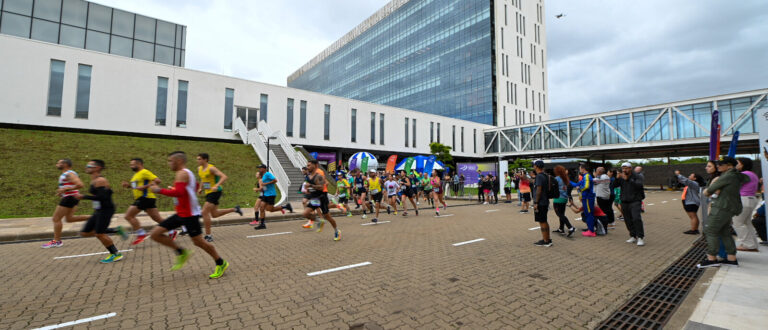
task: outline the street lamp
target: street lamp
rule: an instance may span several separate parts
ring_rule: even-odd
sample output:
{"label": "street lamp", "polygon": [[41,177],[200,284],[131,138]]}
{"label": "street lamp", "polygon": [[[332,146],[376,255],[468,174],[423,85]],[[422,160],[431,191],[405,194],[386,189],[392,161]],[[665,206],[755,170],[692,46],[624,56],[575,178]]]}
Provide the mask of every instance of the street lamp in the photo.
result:
{"label": "street lamp", "polygon": [[269,166],[270,160],[269,154],[270,150],[270,145],[269,140],[278,139],[276,138],[278,137],[274,136],[265,137],[263,133],[261,132],[259,132],[259,136],[260,135],[264,138],[266,146],[267,152],[267,170],[270,170],[270,164]]}

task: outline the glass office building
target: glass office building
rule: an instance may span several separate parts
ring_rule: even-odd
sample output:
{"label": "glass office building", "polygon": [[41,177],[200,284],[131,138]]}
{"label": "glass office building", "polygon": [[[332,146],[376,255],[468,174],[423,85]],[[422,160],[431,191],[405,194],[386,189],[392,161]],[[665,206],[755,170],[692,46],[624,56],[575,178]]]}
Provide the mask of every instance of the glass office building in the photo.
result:
{"label": "glass office building", "polygon": [[0,33],[80,48],[177,66],[184,66],[186,30],[185,26],[164,21],[81,0],[0,0]]}
{"label": "glass office building", "polygon": [[[327,51],[288,78],[288,86],[317,92],[488,124],[496,124],[496,112],[494,102],[494,90],[493,1],[483,0],[413,0],[409,1],[394,1],[387,6],[399,6],[378,21],[372,22],[358,35],[338,41],[343,44],[334,51]],[[368,20],[379,19],[380,12]]]}

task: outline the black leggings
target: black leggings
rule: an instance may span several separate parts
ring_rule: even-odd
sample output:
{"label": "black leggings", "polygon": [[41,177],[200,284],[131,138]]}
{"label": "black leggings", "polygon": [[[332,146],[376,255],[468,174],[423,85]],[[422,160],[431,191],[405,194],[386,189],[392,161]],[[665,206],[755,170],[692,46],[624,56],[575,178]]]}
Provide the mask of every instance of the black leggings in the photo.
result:
{"label": "black leggings", "polygon": [[569,221],[565,214],[566,208],[566,203],[553,203],[553,207],[556,214],[559,218],[559,229],[564,231],[564,227],[567,227],[567,229],[573,228],[573,227]]}

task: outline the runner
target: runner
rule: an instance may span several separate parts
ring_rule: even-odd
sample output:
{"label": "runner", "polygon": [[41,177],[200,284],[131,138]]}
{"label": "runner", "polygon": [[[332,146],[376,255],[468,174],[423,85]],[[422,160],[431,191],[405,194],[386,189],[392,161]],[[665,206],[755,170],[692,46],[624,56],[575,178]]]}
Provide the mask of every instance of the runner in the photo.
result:
{"label": "runner", "polygon": [[261,183],[261,173],[257,172],[256,177],[256,183],[253,191],[258,195],[254,204],[254,212],[255,216],[254,221],[250,222],[249,225],[256,226],[260,223],[259,211],[261,207],[261,190],[262,192]]}
{"label": "runner", "polygon": [[505,171],[505,181],[504,190],[506,197],[505,203],[512,203],[512,197],[511,193],[514,188],[512,179],[507,171],[506,173]]}
{"label": "runner", "polygon": [[53,240],[42,245],[41,248],[62,247],[63,245],[61,238],[63,228],[62,217],[68,222],[78,222],[87,220],[90,216],[75,216],[74,214],[79,201],[76,197],[79,193],[79,189],[83,187],[83,184],[75,171],[71,170],[72,166],[72,160],[65,158],[57,161],[56,166],[61,172],[58,181],[58,188],[55,193],[61,197],[61,199],[54,212],[52,219],[54,227],[54,236]]}
{"label": "runner", "polygon": [[592,175],[587,168],[587,164],[583,163],[578,167],[582,178],[576,185],[579,189],[581,196],[582,206],[584,214],[583,217],[586,224],[587,224],[588,230],[582,233],[583,236],[590,237],[596,237],[595,228],[594,208],[595,202],[595,197],[593,179]]}
{"label": "runner", "polygon": [[339,172],[337,176],[337,188],[338,204],[339,208],[347,214],[347,217],[351,217],[352,215],[347,204],[348,204],[348,199],[351,193],[351,186],[349,181],[347,180],[342,172]]}
{"label": "runner", "polygon": [[[123,256],[118,251],[108,234],[108,227],[115,212],[115,206],[112,200],[112,196],[113,192],[107,179],[103,177],[101,171],[105,169],[105,164],[103,160],[93,159],[87,165],[85,170],[91,177],[91,182],[89,190],[90,195],[76,195],[77,200],[86,199],[92,201],[94,211],[81,230],[80,235],[83,237],[96,237],[109,252],[111,254],[106,258],[99,261],[102,263],[110,263],[122,260]],[[125,240],[128,236],[119,225],[116,231]]]}
{"label": "runner", "polygon": [[206,153],[201,153],[197,155],[198,173],[201,184],[198,188],[198,195],[204,190],[206,201],[202,209],[202,213],[205,231],[205,240],[209,242],[213,242],[213,237],[211,231],[211,222],[212,218],[217,218],[230,213],[235,212],[242,216],[243,214],[238,204],[233,208],[218,210],[219,200],[222,195],[222,189],[221,185],[227,180],[227,176],[212,164],[209,164],[209,155]]}
{"label": "runner", "polygon": [[259,205],[261,216],[259,225],[253,229],[257,230],[266,229],[265,220],[267,211],[272,212],[280,211],[284,214],[286,209],[293,214],[293,209],[290,203],[287,203],[283,206],[274,207],[276,196],[276,184],[277,180],[272,173],[267,171],[267,166],[263,164],[258,166],[261,177],[259,186],[262,192]]}
{"label": "runner", "polygon": [[152,192],[174,197],[176,214],[166,219],[152,230],[150,235],[153,240],[176,251],[177,255],[176,262],[171,269],[172,271],[181,269],[191,255],[191,251],[178,246],[166,233],[183,225],[187,228],[190,237],[194,244],[208,253],[215,261],[216,265],[215,272],[208,277],[213,279],[221,277],[230,264],[219,256],[214,246],[203,239],[200,221],[201,210],[195,192],[197,184],[194,174],[186,168],[187,156],[183,151],[175,151],[168,155],[168,164],[171,170],[175,172],[174,188],[162,189],[155,185],[150,186]]}
{"label": "runner", "polygon": [[432,196],[433,203],[435,207],[436,215],[439,216],[440,209],[438,203],[439,201],[443,205],[444,209],[447,209],[447,205],[443,199],[443,195],[444,193],[442,189],[441,181],[439,176],[437,170],[432,170],[432,177],[430,180],[430,184],[432,187]]}
{"label": "runner", "polygon": [[400,189],[400,186],[396,180],[393,173],[391,174],[385,183],[385,187],[387,192],[388,199],[388,203],[394,208],[394,215],[397,216],[397,194]]}
{"label": "runner", "polygon": [[[369,208],[369,203],[366,201],[367,197],[367,174],[363,173],[358,168],[357,172],[357,176],[355,180],[355,187],[358,198],[357,200],[358,204],[362,205],[363,211],[362,219],[366,219],[366,213]],[[373,213],[373,207],[370,208],[371,213]]]}
{"label": "runner", "polygon": [[[318,167],[318,161],[314,159],[308,161],[308,165],[307,165],[310,175],[308,179],[307,190],[309,193],[309,201],[304,210],[304,217],[314,222],[316,217],[315,212],[318,208],[321,212],[324,219],[331,223],[331,224],[334,229],[334,241],[338,241],[341,240],[341,230],[338,229],[335,221],[331,216],[329,210],[329,203],[327,193],[327,184],[324,173]],[[321,232],[324,226],[324,222],[322,219],[318,224],[317,232]]]}
{"label": "runner", "polygon": [[400,171],[400,186],[402,190],[403,196],[405,196],[402,204],[403,208],[403,216],[408,216],[407,207],[407,203],[405,200],[406,197],[410,201],[414,209],[417,216],[419,215],[419,212],[417,204],[414,200],[414,194],[413,187],[411,179],[407,176],[405,171]]}
{"label": "runner", "polygon": [[[309,183],[309,171],[307,167],[302,167],[302,173],[304,176],[304,181],[302,184],[300,191],[303,195],[302,204],[303,208],[306,208],[310,199],[309,194],[307,187]],[[314,220],[309,220],[302,226],[303,228],[312,229],[314,225]]]}
{"label": "runner", "polygon": [[376,174],[375,170],[371,169],[369,177],[365,182],[365,186],[370,194],[370,202],[365,203],[371,207],[371,211],[373,214],[374,202],[375,204],[375,215],[372,220],[373,224],[378,222],[378,217],[380,213],[381,203],[383,196],[381,180]]}
{"label": "runner", "polygon": [[[162,217],[156,205],[156,195],[148,189],[151,184],[160,185],[162,181],[150,171],[144,168],[143,160],[140,158],[134,158],[129,161],[129,166],[135,173],[132,177],[129,182],[123,181],[121,185],[125,188],[131,188],[133,193],[134,201],[126,211],[125,218],[131,225],[136,238],[130,245],[136,245],[144,241],[149,236],[141,226],[136,216],[143,211],[153,220],[157,223],[162,222]],[[174,240],[177,234],[176,231],[170,231],[169,234]]]}
{"label": "runner", "polygon": [[433,201],[432,189],[432,185],[430,184],[429,179],[427,175],[421,175],[419,178],[421,185],[425,201],[427,201],[428,202],[430,206],[434,204]]}
{"label": "runner", "polygon": [[520,202],[522,200],[520,213],[527,214],[529,211],[529,204],[531,200],[531,188],[529,178],[525,172],[521,172],[519,181]]}

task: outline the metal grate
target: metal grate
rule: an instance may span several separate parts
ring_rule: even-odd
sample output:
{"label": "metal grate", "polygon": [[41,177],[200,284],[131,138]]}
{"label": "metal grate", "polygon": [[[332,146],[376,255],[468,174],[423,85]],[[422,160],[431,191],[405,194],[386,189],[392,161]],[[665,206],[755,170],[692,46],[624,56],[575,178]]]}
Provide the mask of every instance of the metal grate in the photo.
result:
{"label": "metal grate", "polygon": [[683,301],[698,279],[703,274],[703,270],[696,267],[699,261],[705,257],[706,244],[703,238],[699,238],[688,251],[671,265],[654,278],[651,282],[616,311],[607,319],[598,325],[596,329],[661,329],[666,323],[677,308]]}

